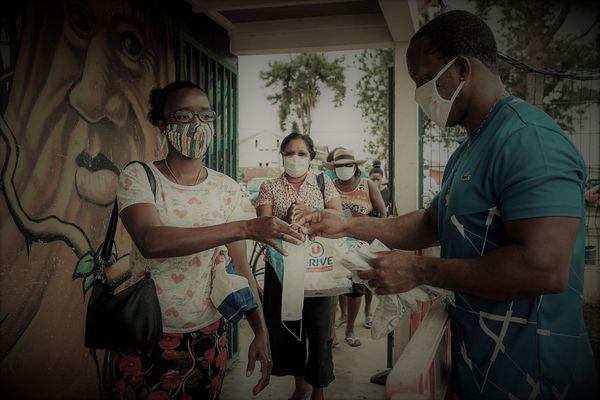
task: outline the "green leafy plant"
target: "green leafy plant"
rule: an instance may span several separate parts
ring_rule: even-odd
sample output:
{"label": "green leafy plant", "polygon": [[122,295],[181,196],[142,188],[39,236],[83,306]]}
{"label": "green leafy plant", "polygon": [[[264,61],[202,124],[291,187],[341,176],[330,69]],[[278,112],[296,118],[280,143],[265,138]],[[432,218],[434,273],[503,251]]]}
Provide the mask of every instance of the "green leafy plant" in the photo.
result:
{"label": "green leafy plant", "polygon": [[260,78],[264,81],[267,88],[273,88],[275,93],[266,97],[273,104],[278,106],[278,113],[281,131],[285,131],[288,123],[292,123],[292,131],[301,128],[301,133],[310,135],[312,123],[312,111],[316,106],[320,97],[322,88],[327,88],[334,93],[333,103],[336,107],[341,106],[345,98],[346,90],[343,57],[336,58],[330,61],[321,53],[302,53],[286,61],[271,61],[268,68],[260,72]]}

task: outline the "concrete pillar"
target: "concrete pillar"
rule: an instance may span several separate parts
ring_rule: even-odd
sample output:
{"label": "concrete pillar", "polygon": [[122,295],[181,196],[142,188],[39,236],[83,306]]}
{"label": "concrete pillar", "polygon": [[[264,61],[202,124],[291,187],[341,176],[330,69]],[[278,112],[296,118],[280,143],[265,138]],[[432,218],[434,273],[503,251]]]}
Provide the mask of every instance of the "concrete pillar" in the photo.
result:
{"label": "concrete pillar", "polygon": [[405,57],[409,42],[395,42],[395,76],[394,139],[395,163],[394,167],[395,180],[394,185],[396,205],[399,216],[418,209],[418,177],[419,155],[418,116],[418,106],[414,99],[415,85],[409,75]]}
{"label": "concrete pillar", "polygon": [[[418,209],[418,190],[419,146],[418,123],[418,106],[414,99],[415,84],[410,77],[406,63],[406,52],[409,42],[395,42],[395,57],[394,124],[394,145],[395,159],[394,172],[395,180],[394,185],[396,205],[399,216]],[[401,322],[394,332],[394,342],[393,361],[396,361],[409,340],[410,314],[410,309],[404,316]]]}

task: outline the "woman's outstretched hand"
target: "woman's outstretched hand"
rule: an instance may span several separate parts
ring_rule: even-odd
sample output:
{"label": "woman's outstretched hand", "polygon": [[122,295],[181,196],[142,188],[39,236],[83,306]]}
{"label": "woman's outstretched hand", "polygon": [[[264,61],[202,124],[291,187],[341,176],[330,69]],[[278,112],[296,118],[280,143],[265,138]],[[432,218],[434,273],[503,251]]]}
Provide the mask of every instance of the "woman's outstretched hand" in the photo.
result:
{"label": "woman's outstretched hand", "polygon": [[271,216],[263,216],[246,221],[246,228],[248,233],[247,238],[270,245],[284,256],[288,253],[274,240],[279,239],[297,245],[304,243],[306,233],[306,229],[300,225],[294,224],[293,226],[278,218]]}
{"label": "woman's outstretched hand", "polygon": [[287,223],[293,224],[315,211],[313,208],[309,207],[303,203],[299,201],[295,201],[289,208],[286,215],[285,219]]}

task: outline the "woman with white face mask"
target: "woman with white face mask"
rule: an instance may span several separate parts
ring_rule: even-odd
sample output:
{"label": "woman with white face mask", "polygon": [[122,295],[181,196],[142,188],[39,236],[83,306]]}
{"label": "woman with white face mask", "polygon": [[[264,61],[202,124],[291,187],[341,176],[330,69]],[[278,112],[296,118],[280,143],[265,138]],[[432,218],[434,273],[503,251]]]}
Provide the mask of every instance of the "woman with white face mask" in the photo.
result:
{"label": "woman with white face mask", "polygon": [[[323,164],[325,168],[334,170],[337,177],[334,183],[341,197],[342,208],[346,216],[359,217],[374,215],[381,217],[386,217],[386,211],[385,204],[379,190],[375,184],[367,178],[360,177],[361,170],[357,166],[364,164],[365,160],[356,160],[352,151],[344,148],[338,148],[334,152],[332,161]],[[360,339],[355,336],[354,325],[361,305],[361,297],[365,294],[365,327],[370,328],[372,321],[370,313],[370,308],[372,293],[361,284],[353,284],[352,292],[338,297],[342,314],[339,326],[343,326],[344,316],[346,317],[345,342],[353,348],[361,345]]]}
{"label": "woman with white face mask", "polygon": [[[264,295],[264,308],[273,359],[273,367],[272,374],[278,376],[293,375],[295,379],[295,389],[290,398],[298,400],[307,398],[310,390],[307,384],[312,386],[311,400],[324,399],[323,391],[333,379],[332,343],[330,339],[330,323],[332,316],[333,297],[304,298],[302,325],[295,321],[285,323],[292,332],[297,332],[302,327],[301,341],[297,340],[283,325],[281,319],[282,285],[267,257],[265,272]],[[296,133],[291,133],[283,139],[280,149],[283,160],[284,171],[280,177],[263,183],[256,201],[257,216],[276,216],[292,224],[297,215],[309,213],[313,210],[326,208],[341,211],[340,199],[331,179],[327,176],[323,176],[324,189],[322,193],[317,182],[317,176],[309,168],[310,162],[316,155],[312,140],[309,136]],[[308,339],[308,356],[306,343]]]}

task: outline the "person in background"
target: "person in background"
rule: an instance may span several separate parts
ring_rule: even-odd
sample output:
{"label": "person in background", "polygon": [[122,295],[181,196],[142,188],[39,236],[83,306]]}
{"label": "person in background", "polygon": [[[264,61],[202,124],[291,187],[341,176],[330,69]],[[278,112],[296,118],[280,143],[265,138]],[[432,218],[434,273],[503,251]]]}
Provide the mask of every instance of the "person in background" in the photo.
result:
{"label": "person in background", "polygon": [[[367,178],[359,177],[360,173],[358,166],[363,164],[365,160],[355,160],[353,151],[339,147],[334,152],[332,161],[323,163],[325,168],[334,169],[337,177],[334,181],[335,186],[341,197],[342,208],[345,214],[354,217],[365,217],[370,214],[383,218],[387,217],[384,203],[380,192],[376,185]],[[347,304],[347,319],[345,333],[345,342],[352,347],[360,346],[361,342],[356,336],[354,330],[354,324],[360,308],[361,298],[367,291],[369,297],[366,301],[365,308],[365,323],[369,329],[373,321],[369,310],[373,294],[361,284],[353,284],[352,292],[345,295]],[[342,305],[342,299],[339,304]]]}
{"label": "person in background", "polygon": [[[344,326],[347,322],[348,319],[347,314],[347,297],[344,295],[339,295],[337,301],[333,305],[333,316],[331,330],[331,336],[333,344],[333,347],[337,347],[338,343],[336,335],[336,328]],[[337,179],[334,168],[324,168],[324,174],[328,176],[333,180]],[[327,163],[331,163],[333,159],[335,151],[343,147],[337,147],[328,153],[326,160]],[[337,309],[339,303],[340,313],[339,319],[336,322]],[[366,177],[365,173],[359,169],[360,177]],[[372,325],[372,317],[369,320],[368,326]],[[370,300],[369,302],[368,314],[370,317]]]}
{"label": "person in background", "polygon": [[[381,167],[381,160],[373,160],[373,166],[369,172],[369,179],[376,187],[380,192],[385,205],[387,215],[390,215],[392,209],[391,204],[389,188],[383,183],[386,183],[383,170]],[[373,319],[371,314],[372,292],[368,289],[365,294],[365,322],[364,324],[365,328],[370,329],[372,325]],[[372,212],[368,216],[378,217],[377,212]]]}
{"label": "person in background", "polygon": [[[332,181],[338,178],[336,177],[335,172],[333,169],[325,168],[323,173],[329,177]],[[336,150],[340,148],[341,147],[337,147],[335,148],[329,152],[326,158],[326,162],[330,163],[333,159],[334,153]]]}
{"label": "person in background", "polygon": [[[240,211],[241,195],[239,185],[228,176],[204,167],[202,158],[211,143],[214,133],[213,121],[216,117],[205,91],[191,82],[177,81],[151,91],[149,119],[160,131],[168,143],[167,157],[148,165],[156,181],[156,192],[152,191],[146,172],[138,162],[127,166],[120,175],[117,202],[123,224],[132,238],[130,286],[142,277],[146,268],[150,268],[156,287],[162,314],[164,337],[150,348],[149,352],[126,348],[112,353],[110,367],[115,380],[112,395],[117,398],[217,399],[221,390],[227,361],[226,325],[209,297],[213,262],[218,248],[221,257],[230,257],[240,275],[246,278],[257,300],[257,285],[247,262],[245,239],[251,239],[277,246],[273,239],[279,238],[294,243],[301,243],[303,236],[282,220],[269,216],[244,221]],[[247,312],[246,316],[255,336],[249,347],[247,372],[251,375],[257,359],[261,364],[262,375],[252,394],[260,392],[269,382],[272,364],[267,333],[261,309],[257,307]]]}
{"label": "person in background", "polygon": [[426,208],[431,204],[431,202],[439,192],[439,185],[431,175],[429,166],[425,165],[423,167],[423,183],[422,187],[423,195],[423,207]]}
{"label": "person in background", "polygon": [[379,190],[382,196],[386,209],[387,214],[390,215],[392,214],[392,205],[390,191],[387,185],[387,181],[383,170],[381,167],[381,161],[377,160],[373,160],[373,166],[369,172],[369,178],[375,185]]}
{"label": "person in background", "polygon": [[588,207],[600,207],[600,185],[597,185],[590,188],[590,189],[586,191],[584,196],[587,208]]}
{"label": "person in background", "polygon": [[[336,331],[336,327],[340,327],[347,323],[347,316],[346,297],[343,295],[339,295],[333,303],[332,307],[333,311],[330,330],[331,334],[332,345],[334,348],[338,346],[339,342],[337,340]],[[337,177],[333,168],[324,168],[324,175],[327,175],[332,181],[338,178]],[[333,159],[333,157],[336,150],[341,147],[337,147],[331,151],[327,154],[326,160],[329,164]],[[336,321],[338,303],[339,303],[341,314],[338,320]]]}
{"label": "person in background", "polygon": [[[483,20],[470,12],[454,10],[443,13],[422,26],[411,38],[406,57],[408,72],[416,85],[415,100],[432,121],[441,126],[464,126],[469,136],[451,156],[443,178],[441,189],[428,208],[390,219],[367,218],[361,221],[321,211],[305,217],[298,222],[309,224],[309,234],[330,237],[352,236],[362,240],[378,239],[394,250],[380,255],[371,261],[373,269],[360,274],[380,294],[404,292],[423,284],[455,291],[447,306],[451,329],[452,372],[450,393],[461,399],[551,398],[598,399],[598,379],[582,310],[584,279],[585,215],[584,201],[586,170],[584,159],[569,137],[543,110],[507,94],[498,70],[498,51],[493,33]],[[408,251],[426,248],[437,241],[441,242],[441,258],[420,256]]]}
{"label": "person in background", "polygon": [[[324,168],[324,174],[330,177],[332,181],[336,179],[337,177],[335,174],[335,170],[333,169],[328,168]],[[328,153],[328,154],[326,158],[326,162],[329,163],[333,160],[334,152],[343,147],[337,147]],[[363,178],[367,176],[365,172],[361,169],[359,169],[359,177]]]}
{"label": "person in background", "polygon": [[[311,400],[320,400],[324,398],[324,389],[334,380],[332,352],[332,341],[330,337],[330,329],[334,297],[325,297],[305,298],[301,324],[295,321],[286,323],[291,331],[296,332],[302,327],[300,342],[283,326],[281,318],[282,296],[282,285],[267,256],[265,270],[264,295],[265,317],[269,335],[273,358],[272,374],[278,376],[293,375],[295,380],[295,388],[291,400],[305,400],[310,390],[307,384],[312,386]],[[309,165],[316,155],[313,142],[310,136],[292,132],[281,141],[280,150],[283,160],[284,172],[280,177],[262,183],[256,203],[257,217],[275,216],[293,224],[295,214],[309,212],[315,209],[326,209],[341,213],[341,205],[338,193],[329,177],[324,175],[324,189],[322,194],[317,181],[317,176],[309,169]]]}

